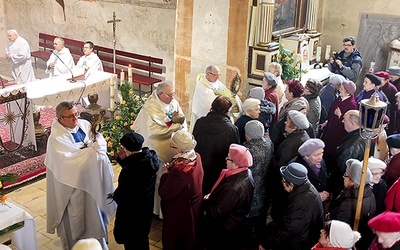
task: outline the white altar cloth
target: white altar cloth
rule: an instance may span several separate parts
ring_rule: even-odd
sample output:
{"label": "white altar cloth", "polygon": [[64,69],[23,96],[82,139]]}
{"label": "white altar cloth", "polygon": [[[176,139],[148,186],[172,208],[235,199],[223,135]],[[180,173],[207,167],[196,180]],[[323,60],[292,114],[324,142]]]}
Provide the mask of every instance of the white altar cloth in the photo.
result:
{"label": "white altar cloth", "polygon": [[25,84],[15,84],[13,85],[8,86],[5,88],[1,88],[0,91],[0,96],[4,97],[8,97],[11,94],[15,95],[19,92],[24,93],[26,92],[26,89]]}
{"label": "white altar cloth", "polygon": [[0,231],[16,223],[24,221],[24,227],[11,233],[12,244],[19,250],[24,250],[29,249],[36,250],[37,248],[36,226],[33,217],[29,213],[14,205],[8,202],[5,203],[12,208],[6,207],[6,209],[2,208],[5,211],[0,211]]}
{"label": "white altar cloth", "polygon": [[[85,97],[89,94],[109,91],[111,81],[116,82],[116,76],[117,75],[105,72],[97,71],[87,75],[85,80],[79,80],[73,83],[67,80],[71,76],[65,75],[33,81],[26,84],[27,97],[32,100],[35,105],[53,106],[53,107],[57,106],[61,101],[70,100],[78,101],[79,96]],[[107,107],[109,106],[109,99],[107,99],[108,104]]]}
{"label": "white altar cloth", "polygon": [[333,73],[329,71],[330,70],[326,67],[324,67],[320,69],[314,69],[313,66],[315,65],[311,65],[307,73],[302,75],[301,79],[301,83],[302,83],[304,87],[308,79],[313,78],[311,79],[315,79],[319,81],[323,81],[330,77]]}

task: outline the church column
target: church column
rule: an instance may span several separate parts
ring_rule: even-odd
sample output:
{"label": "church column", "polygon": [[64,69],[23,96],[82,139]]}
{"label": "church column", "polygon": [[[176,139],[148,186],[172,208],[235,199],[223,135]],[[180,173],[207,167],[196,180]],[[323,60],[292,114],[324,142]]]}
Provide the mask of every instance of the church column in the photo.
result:
{"label": "church column", "polygon": [[232,79],[236,76],[237,72],[242,78],[243,82],[247,78],[246,69],[247,62],[246,58],[248,53],[247,45],[248,33],[248,21],[249,5],[243,4],[245,2],[242,0],[230,0],[229,12],[228,29],[227,52],[228,50],[226,61],[227,67],[226,76],[226,80],[225,84],[229,89]]}
{"label": "church column", "polygon": [[265,46],[271,41],[272,37],[273,26],[274,16],[274,10],[275,0],[260,0],[259,11],[259,22],[257,34],[257,45],[260,46]]}
{"label": "church column", "polygon": [[307,4],[306,19],[306,32],[309,33],[317,33],[317,18],[318,10],[319,0],[308,0]]}
{"label": "church column", "polygon": [[193,8],[193,1],[177,0],[175,45],[174,77],[175,89],[177,96],[184,113],[188,115],[187,120],[190,120],[188,105],[183,105],[190,102],[186,83],[187,76],[191,74],[191,66],[192,62],[191,58],[192,52],[192,38]]}

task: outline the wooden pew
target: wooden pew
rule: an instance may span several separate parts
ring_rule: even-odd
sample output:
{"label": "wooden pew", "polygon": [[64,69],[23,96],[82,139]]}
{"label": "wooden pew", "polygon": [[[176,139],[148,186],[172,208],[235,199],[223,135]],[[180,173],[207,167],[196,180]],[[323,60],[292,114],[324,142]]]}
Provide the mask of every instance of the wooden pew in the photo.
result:
{"label": "wooden pew", "polygon": [[[163,65],[163,59],[129,52],[118,50],[116,50],[116,73],[119,77],[122,68],[126,73],[126,79],[127,77],[127,71],[129,64],[133,69],[133,82],[139,85],[137,90],[140,96],[143,94],[150,93],[153,91],[153,84],[160,82],[165,78],[161,75],[165,72],[165,68]],[[101,60],[102,60],[103,64],[104,71],[108,72],[113,73],[113,49],[101,46],[95,46],[95,50]],[[151,87],[149,91],[142,90],[142,85]]]}
{"label": "wooden pew", "polygon": [[[119,78],[122,68],[126,73],[126,80],[127,78],[127,71],[129,64],[133,69],[133,82],[138,85],[138,91],[140,95],[153,92],[153,85],[164,80],[163,73],[165,73],[165,66],[163,66],[163,59],[150,56],[133,53],[120,50],[116,50],[116,73]],[[35,59],[35,68],[37,68],[37,59],[48,60],[54,47],[53,46],[53,40],[57,36],[43,33],[39,33],[39,50],[31,52],[31,56]],[[111,73],[113,73],[113,49],[111,48],[96,45],[94,49],[95,53],[97,53],[103,64],[104,71]],[[65,45],[70,51],[76,63],[83,54],[82,49],[85,41],[80,41],[63,37]],[[142,86],[146,86],[150,88],[150,91],[142,90]]]}
{"label": "wooden pew", "polygon": [[[39,50],[35,51],[31,51],[31,57],[33,57],[35,62],[35,69],[37,69],[37,59],[41,59],[46,62],[49,58],[51,54],[51,51],[54,50],[53,44],[54,38],[58,37],[57,36],[48,34],[40,33],[39,34]],[[64,40],[64,46],[68,48],[70,51],[74,59],[75,64],[83,54],[82,50],[84,43],[83,41],[80,41],[72,39],[62,37]]]}

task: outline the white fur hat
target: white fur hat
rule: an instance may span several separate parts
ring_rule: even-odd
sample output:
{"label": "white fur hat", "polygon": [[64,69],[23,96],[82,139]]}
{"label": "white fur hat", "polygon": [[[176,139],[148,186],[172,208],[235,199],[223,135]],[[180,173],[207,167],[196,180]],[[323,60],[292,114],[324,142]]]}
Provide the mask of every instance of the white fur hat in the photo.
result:
{"label": "white fur hat", "polygon": [[82,239],[76,242],[74,245],[71,250],[102,250],[102,248],[99,241],[97,239],[91,238],[87,238],[89,239]]}
{"label": "white fur hat", "polygon": [[351,227],[346,223],[341,221],[336,220],[332,220],[330,229],[329,238],[330,243],[335,247],[344,248],[352,248],[354,245],[361,237],[360,233],[356,231],[352,231]]}

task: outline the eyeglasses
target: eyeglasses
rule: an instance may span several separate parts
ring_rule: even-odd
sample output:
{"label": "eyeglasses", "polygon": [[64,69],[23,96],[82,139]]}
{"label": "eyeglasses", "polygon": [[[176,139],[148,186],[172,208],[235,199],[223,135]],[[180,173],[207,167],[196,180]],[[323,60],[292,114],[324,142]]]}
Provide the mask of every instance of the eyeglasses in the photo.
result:
{"label": "eyeglasses", "polygon": [[212,72],[207,72],[214,76],[220,76],[220,74],[216,74]]}
{"label": "eyeglasses", "polygon": [[176,93],[174,92],[170,94],[162,93],[165,95],[171,98],[173,98],[174,97]]}
{"label": "eyeglasses", "polygon": [[381,172],[372,173],[373,176],[383,175],[385,173],[383,171]]}
{"label": "eyeglasses", "polygon": [[71,119],[79,117],[79,113],[77,111],[76,113],[68,116],[63,116],[61,115],[62,118],[67,119]]}
{"label": "eyeglasses", "polygon": [[344,47],[350,47],[354,45],[351,44],[343,44]]}

